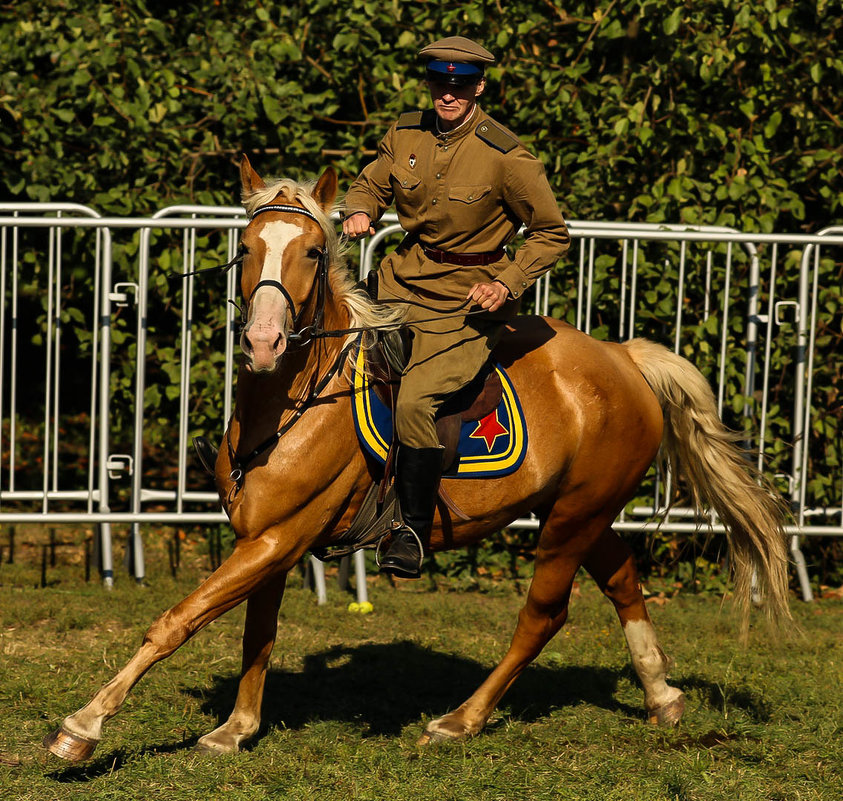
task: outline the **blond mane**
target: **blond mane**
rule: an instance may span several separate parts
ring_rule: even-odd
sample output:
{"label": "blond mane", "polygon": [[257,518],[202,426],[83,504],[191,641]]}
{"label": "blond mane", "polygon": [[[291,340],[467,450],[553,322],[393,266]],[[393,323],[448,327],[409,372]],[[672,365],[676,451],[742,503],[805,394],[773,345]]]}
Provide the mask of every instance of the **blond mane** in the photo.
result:
{"label": "blond mane", "polygon": [[[328,280],[330,293],[339,305],[346,309],[349,319],[348,328],[379,326],[398,326],[406,316],[406,308],[399,306],[389,306],[372,301],[366,291],[358,286],[350,275],[346,266],[345,255],[348,241],[338,235],[330,214],[339,207],[338,203],[326,213],[312,195],[316,181],[299,182],[286,178],[271,181],[262,189],[242,193],[241,200],[249,216],[259,207],[278,201],[297,201],[315,217],[324,233],[328,255]],[[362,341],[363,347],[369,347],[375,342],[375,332],[365,334]],[[358,334],[350,334],[345,344],[356,338]]]}

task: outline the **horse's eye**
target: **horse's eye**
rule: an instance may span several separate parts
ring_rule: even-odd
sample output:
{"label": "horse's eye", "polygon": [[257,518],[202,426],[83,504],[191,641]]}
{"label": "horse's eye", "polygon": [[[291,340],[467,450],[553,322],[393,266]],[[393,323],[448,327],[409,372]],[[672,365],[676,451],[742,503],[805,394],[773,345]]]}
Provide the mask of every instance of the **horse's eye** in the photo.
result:
{"label": "horse's eye", "polygon": [[315,247],[308,250],[307,256],[312,259],[317,260],[322,257],[322,249]]}

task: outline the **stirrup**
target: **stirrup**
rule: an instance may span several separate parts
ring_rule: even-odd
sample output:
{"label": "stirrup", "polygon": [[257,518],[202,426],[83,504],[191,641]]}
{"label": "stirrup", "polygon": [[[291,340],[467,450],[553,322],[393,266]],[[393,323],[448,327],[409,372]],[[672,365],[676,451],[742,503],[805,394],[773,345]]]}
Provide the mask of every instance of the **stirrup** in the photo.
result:
{"label": "stirrup", "polygon": [[205,471],[213,477],[215,474],[215,466],[218,454],[217,449],[213,447],[208,439],[202,436],[198,436],[191,439],[197,456]]}
{"label": "stirrup", "polygon": [[413,528],[404,523],[395,528],[394,533],[410,533],[415,540],[418,547],[419,556],[417,565],[413,573],[397,568],[398,572],[392,572],[394,569],[388,567],[384,569],[381,564],[381,550],[385,536],[380,538],[377,544],[375,555],[376,565],[380,571],[403,578],[420,578],[424,559],[424,547],[420,538]]}

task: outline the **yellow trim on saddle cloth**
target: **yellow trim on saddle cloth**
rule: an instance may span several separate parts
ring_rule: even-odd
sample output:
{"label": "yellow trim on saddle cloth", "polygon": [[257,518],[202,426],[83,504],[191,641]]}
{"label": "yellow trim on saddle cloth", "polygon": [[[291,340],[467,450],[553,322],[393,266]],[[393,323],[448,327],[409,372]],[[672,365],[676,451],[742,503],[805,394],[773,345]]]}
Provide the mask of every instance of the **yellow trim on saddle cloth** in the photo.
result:
{"label": "yellow trim on saddle cloth", "polygon": [[[451,478],[482,478],[506,475],[515,471],[523,461],[528,443],[527,429],[520,403],[510,379],[501,367],[495,366],[502,383],[502,398],[498,407],[482,421],[463,423],[458,450],[460,454],[456,469],[445,475]],[[390,412],[375,396],[365,372],[365,352],[359,348],[355,359],[353,383],[353,416],[358,437],[365,450],[382,463],[386,461],[392,424]],[[488,435],[484,435],[484,424],[496,426]]]}

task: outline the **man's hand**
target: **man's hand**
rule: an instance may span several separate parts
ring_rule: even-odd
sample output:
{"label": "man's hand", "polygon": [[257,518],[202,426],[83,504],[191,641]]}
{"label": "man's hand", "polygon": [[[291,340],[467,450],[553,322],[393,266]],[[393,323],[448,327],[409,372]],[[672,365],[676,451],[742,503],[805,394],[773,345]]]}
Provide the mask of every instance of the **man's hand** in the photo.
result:
{"label": "man's hand", "polygon": [[370,236],[375,234],[375,230],[368,215],[363,212],[357,212],[344,219],[342,226],[344,234],[352,239],[358,239],[365,236]]}
{"label": "man's hand", "polygon": [[497,311],[506,301],[509,297],[509,290],[507,286],[500,282],[497,281],[489,283],[479,283],[474,285],[469,292],[466,297],[473,300],[485,310],[492,312]]}

